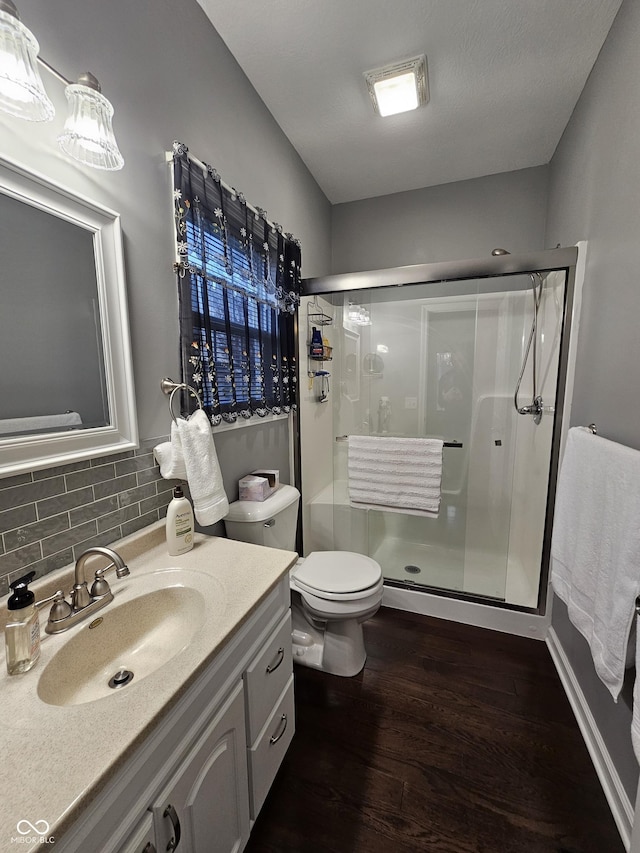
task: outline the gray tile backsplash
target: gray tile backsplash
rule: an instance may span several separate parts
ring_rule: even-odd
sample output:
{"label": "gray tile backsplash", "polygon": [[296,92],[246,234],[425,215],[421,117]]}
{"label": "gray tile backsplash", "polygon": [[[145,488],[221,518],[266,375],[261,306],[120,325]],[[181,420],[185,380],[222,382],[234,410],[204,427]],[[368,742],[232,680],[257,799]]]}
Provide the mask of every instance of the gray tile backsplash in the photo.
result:
{"label": "gray tile backsplash", "polygon": [[162,479],[151,448],[166,438],[158,438],[144,443],[138,450],[0,479],[0,597],[8,593],[8,584],[27,571],[35,570],[37,578],[72,562],[90,545],[107,545],[165,516],[176,482]]}

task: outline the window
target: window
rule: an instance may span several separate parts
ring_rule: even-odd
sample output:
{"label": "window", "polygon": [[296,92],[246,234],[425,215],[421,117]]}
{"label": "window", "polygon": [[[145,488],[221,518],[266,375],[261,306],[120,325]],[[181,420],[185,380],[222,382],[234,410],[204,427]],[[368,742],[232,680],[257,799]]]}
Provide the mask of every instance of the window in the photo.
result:
{"label": "window", "polygon": [[294,333],[294,316],[299,303],[301,254],[298,241],[267,220],[265,211],[250,208],[242,195],[224,186],[215,170],[191,159],[185,146],[174,142],[173,168],[176,234],[179,260],[176,266],[179,284],[181,356],[183,381],[197,389],[212,424],[290,411],[297,404],[297,373]]}

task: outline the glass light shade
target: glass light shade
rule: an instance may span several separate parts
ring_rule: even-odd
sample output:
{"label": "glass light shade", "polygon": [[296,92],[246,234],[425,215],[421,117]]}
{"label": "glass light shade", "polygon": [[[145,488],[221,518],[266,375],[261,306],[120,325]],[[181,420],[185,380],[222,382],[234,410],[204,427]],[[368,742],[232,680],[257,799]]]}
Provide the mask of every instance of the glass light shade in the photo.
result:
{"label": "glass light shade", "polygon": [[59,145],[68,156],[90,167],[106,170],[120,170],[124,165],[124,160],[118,148],[112,127],[113,106],[97,89],[77,83],[68,85],[65,91],[69,106],[69,113],[62,133],[58,139]]}
{"label": "glass light shade", "polygon": [[12,6],[5,2],[0,10],[0,109],[14,116],[31,121],[47,121],[52,119],[55,113],[55,108],[46,93],[37,66],[38,42],[30,31],[21,22],[16,15],[6,10]]}
{"label": "glass light shade", "polygon": [[416,109],[419,104],[415,73],[410,72],[378,81],[374,84],[380,116],[386,116]]}

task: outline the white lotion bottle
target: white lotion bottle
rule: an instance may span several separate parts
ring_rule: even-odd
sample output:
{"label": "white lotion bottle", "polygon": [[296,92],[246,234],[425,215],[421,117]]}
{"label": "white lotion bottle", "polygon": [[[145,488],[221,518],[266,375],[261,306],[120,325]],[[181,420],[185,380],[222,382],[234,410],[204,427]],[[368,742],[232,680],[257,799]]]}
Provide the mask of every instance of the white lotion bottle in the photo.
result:
{"label": "white lotion bottle", "polygon": [[167,508],[166,527],[166,537],[169,556],[177,556],[186,553],[193,548],[194,540],[194,519],[193,510],[189,500],[185,497],[181,486],[176,486],[173,491],[173,497]]}

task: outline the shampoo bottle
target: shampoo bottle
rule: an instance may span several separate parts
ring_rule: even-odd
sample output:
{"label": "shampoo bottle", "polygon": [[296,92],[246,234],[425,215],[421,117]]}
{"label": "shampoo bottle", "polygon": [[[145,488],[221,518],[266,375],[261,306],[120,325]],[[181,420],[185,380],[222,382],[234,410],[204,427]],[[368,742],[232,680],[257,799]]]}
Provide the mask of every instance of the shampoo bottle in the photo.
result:
{"label": "shampoo bottle", "polygon": [[28,585],[33,579],[36,573],[32,571],[23,577],[10,584],[13,593],[8,600],[9,619],[5,631],[6,663],[8,674],[13,675],[29,671],[36,663],[40,654],[40,631],[39,616],[35,604],[35,595],[28,589]]}
{"label": "shampoo bottle", "polygon": [[194,539],[194,519],[193,510],[189,501],[184,494],[181,486],[176,486],[173,491],[173,497],[167,508],[166,527],[166,535],[169,556],[177,556],[185,553],[193,549]]}

